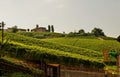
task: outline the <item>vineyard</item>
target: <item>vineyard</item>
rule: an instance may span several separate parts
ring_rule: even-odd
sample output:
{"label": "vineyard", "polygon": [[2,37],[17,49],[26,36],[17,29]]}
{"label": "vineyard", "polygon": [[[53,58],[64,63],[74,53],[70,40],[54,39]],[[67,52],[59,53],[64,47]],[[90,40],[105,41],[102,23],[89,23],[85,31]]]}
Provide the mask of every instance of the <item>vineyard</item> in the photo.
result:
{"label": "vineyard", "polygon": [[[115,50],[119,52],[120,50],[120,44],[115,40],[107,39],[107,40],[105,39],[93,37],[86,38],[82,37],[62,37],[65,35],[61,34],[57,34],[57,33],[52,34],[46,33],[48,34],[42,33],[34,33],[30,32],[12,33],[7,33],[7,31],[4,35],[4,52],[3,54],[13,58],[17,58],[23,60],[23,59],[29,61],[38,61],[42,59],[49,63],[58,63],[62,65],[69,66],[79,67],[80,64],[82,64],[86,67],[95,68],[103,69],[106,65],[103,60],[103,56],[102,51],[107,48],[115,49]],[[41,39],[42,36],[44,36],[46,37]]]}
{"label": "vineyard", "polygon": [[[69,64],[69,65],[73,64],[77,64],[82,63],[87,66],[89,62],[91,64],[89,64],[91,66],[95,65],[95,67],[103,67],[104,65],[103,61],[102,63],[103,57],[102,59],[102,54],[97,52],[93,50],[82,48],[66,45],[64,45],[53,43],[43,41],[39,39],[28,37],[22,35],[18,35],[11,33],[6,33],[5,35],[7,40],[8,38],[9,42],[9,43],[6,47],[5,45],[6,49],[5,51],[10,51],[10,53],[8,52],[9,54],[16,53],[21,56],[26,58],[27,60],[27,57],[32,58],[35,60],[38,60],[42,58],[52,61],[53,59],[53,62],[58,62],[62,64]],[[23,55],[23,56],[21,55],[22,53]]]}
{"label": "vineyard", "polygon": [[61,44],[73,46],[77,47],[81,47],[86,49],[90,49],[101,53],[102,51],[103,50],[108,48],[115,49],[119,51],[120,51],[120,43],[115,40],[107,40],[96,38],[91,39],[87,38],[54,38],[52,39],[43,39],[44,41],[56,43]]}

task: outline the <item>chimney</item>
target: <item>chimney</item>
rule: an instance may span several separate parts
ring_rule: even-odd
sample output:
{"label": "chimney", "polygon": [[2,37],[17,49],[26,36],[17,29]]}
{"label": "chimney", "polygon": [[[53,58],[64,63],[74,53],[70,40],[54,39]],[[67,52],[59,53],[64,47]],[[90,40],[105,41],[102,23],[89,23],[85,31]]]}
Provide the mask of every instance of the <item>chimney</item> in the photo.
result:
{"label": "chimney", "polygon": [[37,28],[40,26],[37,24],[36,27]]}

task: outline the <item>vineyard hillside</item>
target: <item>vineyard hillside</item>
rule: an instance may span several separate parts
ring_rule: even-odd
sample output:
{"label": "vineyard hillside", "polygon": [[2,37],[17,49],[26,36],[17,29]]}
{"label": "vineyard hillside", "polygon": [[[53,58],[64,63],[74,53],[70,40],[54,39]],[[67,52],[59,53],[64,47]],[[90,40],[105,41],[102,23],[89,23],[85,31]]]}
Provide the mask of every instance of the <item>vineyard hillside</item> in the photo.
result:
{"label": "vineyard hillside", "polygon": [[[26,33],[28,32],[20,33],[7,33],[7,31],[4,35],[4,48],[5,53],[3,54],[8,54],[6,55],[10,56],[17,58],[20,58],[28,60],[35,60],[37,61],[43,59],[47,61],[47,62],[63,64],[64,65],[73,65],[79,66],[79,64],[83,64],[88,67],[90,67],[103,68],[105,65],[103,61],[103,56],[102,51],[107,48],[117,49],[115,50],[119,51],[120,49],[120,45],[117,41],[113,40],[104,39],[100,37],[101,38],[95,37],[90,38],[82,37],[65,37],[65,35],[56,33],[52,34],[53,33],[48,34],[50,33],[45,34],[41,33],[42,34],[36,33]],[[37,36],[49,35],[51,37],[46,36],[46,38],[39,38],[33,37],[34,34],[34,36],[38,35]],[[54,37],[52,36],[53,34],[54,36]],[[58,35],[58,37],[55,36]]]}
{"label": "vineyard hillside", "polygon": [[71,37],[73,38],[69,37],[65,37],[63,38],[55,38],[49,39],[51,38],[47,39],[43,39],[43,41],[54,43],[60,44],[73,46],[76,47],[80,47],[93,50],[101,53],[103,50],[108,49],[114,49],[119,52],[120,50],[120,43],[115,40],[106,40],[98,37],[91,39],[93,38],[88,38],[84,37],[86,38],[81,37],[83,38],[76,37],[78,38]]}

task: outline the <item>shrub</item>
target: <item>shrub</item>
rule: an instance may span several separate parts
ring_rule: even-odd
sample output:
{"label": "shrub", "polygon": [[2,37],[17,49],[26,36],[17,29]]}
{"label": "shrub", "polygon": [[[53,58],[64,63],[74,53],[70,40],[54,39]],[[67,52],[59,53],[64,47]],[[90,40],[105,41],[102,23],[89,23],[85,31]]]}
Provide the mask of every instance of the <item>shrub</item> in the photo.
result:
{"label": "shrub", "polygon": [[117,38],[117,41],[120,42],[120,34]]}

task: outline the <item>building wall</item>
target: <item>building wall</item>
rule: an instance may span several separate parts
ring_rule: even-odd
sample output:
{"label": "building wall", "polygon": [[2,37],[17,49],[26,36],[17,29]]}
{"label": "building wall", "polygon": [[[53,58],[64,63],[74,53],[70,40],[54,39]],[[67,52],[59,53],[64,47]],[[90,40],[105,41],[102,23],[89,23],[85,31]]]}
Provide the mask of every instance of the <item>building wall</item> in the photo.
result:
{"label": "building wall", "polygon": [[30,31],[37,32],[47,32],[47,29],[44,27],[40,27],[37,25],[36,24],[36,28],[35,28]]}
{"label": "building wall", "polygon": [[[61,72],[60,77],[106,77],[104,73],[98,72],[91,72],[79,71],[65,70],[61,70]],[[110,73],[106,76],[109,77],[117,77],[117,75],[111,74]]]}
{"label": "building wall", "polygon": [[75,71],[65,70],[63,71],[61,71],[61,77],[104,77],[104,74],[102,73],[92,73],[79,71]]}
{"label": "building wall", "polygon": [[[8,31],[8,32],[12,31],[12,28],[7,28],[9,29],[4,29],[4,31]],[[26,31],[26,29],[16,29],[19,31]]]}
{"label": "building wall", "polygon": [[36,32],[46,32],[47,31],[46,28],[37,28],[33,30]]}

